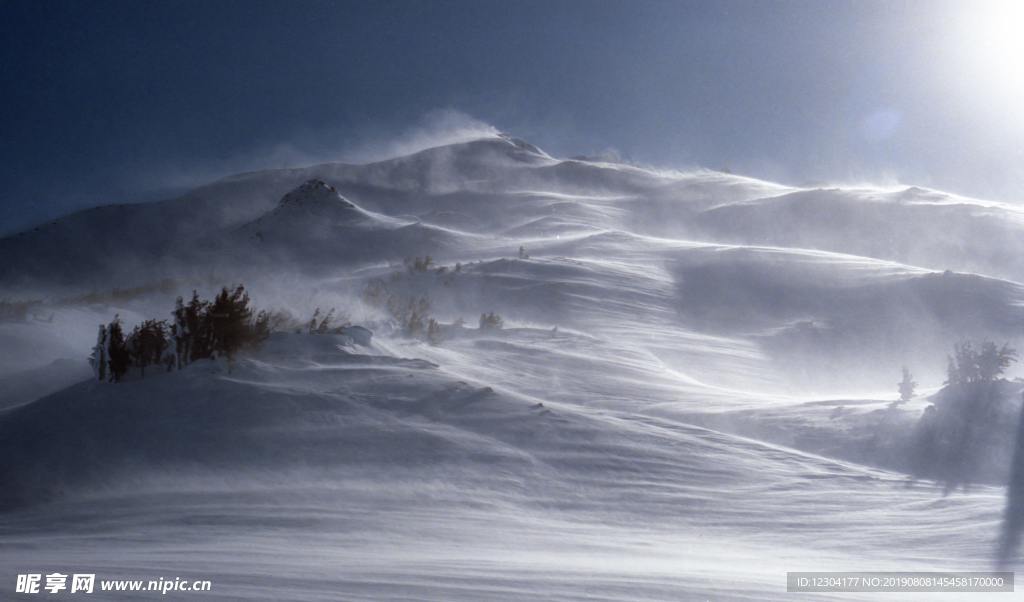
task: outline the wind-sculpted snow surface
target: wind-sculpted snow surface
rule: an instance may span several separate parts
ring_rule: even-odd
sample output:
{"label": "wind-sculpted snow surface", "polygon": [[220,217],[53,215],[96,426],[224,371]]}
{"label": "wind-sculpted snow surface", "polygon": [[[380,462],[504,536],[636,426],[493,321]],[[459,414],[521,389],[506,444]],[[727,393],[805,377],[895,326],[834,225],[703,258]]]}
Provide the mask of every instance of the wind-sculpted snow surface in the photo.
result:
{"label": "wind-sculpted snow surface", "polygon": [[718,240],[748,244],[765,244],[828,250],[897,261],[939,270],[969,271],[1021,281],[1024,277],[1018,259],[1024,251],[1021,234],[1024,227],[1024,211],[1017,207],[998,203],[987,203],[912,187],[895,191],[829,189],[800,191],[778,196],[718,205],[702,212],[697,220],[699,230]]}
{"label": "wind-sculpted snow surface", "polygon": [[[1024,313],[1016,248],[1024,227],[1015,208],[921,190],[804,190],[712,171],[666,171],[604,161],[558,159],[521,140],[498,135],[365,165],[333,164],[235,175],[163,203],[96,208],[0,241],[0,387],[12,394],[0,404],[0,565],[5,575],[55,570],[119,577],[181,576],[214,581],[207,598],[231,600],[784,600],[786,571],[989,570],[999,541],[1007,564],[1015,566],[1014,533],[1001,531],[1004,491],[995,467],[965,492],[907,476],[914,427],[932,399],[922,395],[891,407],[901,366],[908,365],[927,394],[939,388],[951,344],[965,338],[1020,342]],[[178,371],[133,374],[117,385],[82,379],[97,325],[119,314],[129,327],[147,317],[165,317],[174,297],[242,280],[258,307],[286,311],[293,320],[258,348],[227,360],[199,360]],[[316,306],[374,330],[368,346],[337,334],[309,334],[305,324]],[[437,322],[425,337],[398,314],[415,305]],[[500,314],[505,328],[477,327],[477,315]]]}
{"label": "wind-sculpted snow surface", "polygon": [[[84,571],[154,574],[168,571],[214,580],[214,597],[255,599],[414,598],[443,599],[583,599],[595,586],[608,599],[667,599],[678,595],[748,600],[779,598],[780,575],[787,570],[838,567],[850,569],[984,567],[990,535],[978,527],[998,518],[999,494],[986,488],[943,501],[928,487],[907,489],[901,476],[630,411],[626,399],[618,410],[551,401],[462,381],[439,364],[384,355],[362,355],[334,347],[339,339],[329,335],[277,335],[264,349],[231,369],[216,362],[192,365],[184,371],[115,386],[86,383],[4,414],[0,427],[6,488],[3,501],[9,508],[4,540],[5,568],[24,571],[56,560]],[[523,358],[557,343],[511,332],[495,340],[475,340],[477,349],[492,344],[520,345]],[[951,521],[959,526],[954,545],[934,545]],[[636,385],[620,382],[622,394]]]}

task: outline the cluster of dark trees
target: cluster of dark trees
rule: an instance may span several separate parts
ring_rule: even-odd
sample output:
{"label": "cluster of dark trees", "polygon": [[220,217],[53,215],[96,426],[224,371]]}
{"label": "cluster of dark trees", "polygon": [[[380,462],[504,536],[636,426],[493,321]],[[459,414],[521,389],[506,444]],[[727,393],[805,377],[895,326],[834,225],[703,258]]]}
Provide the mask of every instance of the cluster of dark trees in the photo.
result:
{"label": "cluster of dark trees", "polygon": [[458,273],[462,271],[462,264],[458,261],[451,270],[446,266],[436,266],[434,259],[429,255],[422,257],[405,258],[404,264],[409,273],[415,273],[419,272],[424,273],[433,271],[440,275],[444,275],[450,271],[454,273]]}
{"label": "cluster of dark trees", "polygon": [[967,342],[956,344],[948,360],[946,385],[935,397],[935,403],[926,408],[915,429],[911,458],[914,475],[936,479],[944,483],[948,491],[962,485],[999,478],[1000,466],[1011,444],[1006,426],[1014,423],[1015,405],[1011,403],[1014,387],[1002,378],[1006,370],[1018,357],[1017,351],[1005,344],[1000,346],[990,340],[977,345]]}
{"label": "cluster of dark trees", "polygon": [[479,320],[479,328],[481,331],[490,330],[501,330],[504,324],[501,316],[493,312],[481,313]]}
{"label": "cluster of dark trees", "polygon": [[433,259],[429,254],[423,257],[407,258],[404,261],[407,270],[411,272],[426,272],[430,270],[434,267],[434,263]]}
{"label": "cluster of dark trees", "polygon": [[98,338],[91,359],[97,379],[101,381],[119,382],[131,367],[137,367],[144,378],[147,366],[162,367],[169,371],[201,359],[225,357],[231,360],[240,349],[258,344],[269,336],[277,316],[267,311],[256,312],[251,306],[248,292],[240,285],[232,289],[226,287],[211,301],[201,299],[195,291],[187,304],[178,296],[171,321],[150,319],[138,325],[127,335],[118,316],[109,324],[100,326]]}
{"label": "cluster of dark trees", "polygon": [[960,343],[954,346],[954,352],[948,359],[946,385],[953,386],[992,382],[1003,374],[1010,364],[1017,360],[1018,356],[1017,351],[1005,344],[1000,347],[995,342],[985,341],[977,349],[969,342]]}
{"label": "cluster of dark trees", "polygon": [[[307,332],[310,334],[339,334],[352,325],[344,314],[339,319],[336,315],[336,311],[333,307],[326,312],[322,312],[321,308],[317,307],[312,317],[307,326]],[[297,332],[301,332],[300,328]]]}
{"label": "cluster of dark trees", "polygon": [[[1010,365],[1018,359],[1018,352],[1006,344],[1000,346],[990,341],[985,341],[977,348],[970,342],[962,342],[954,345],[953,353],[948,356],[946,387],[971,389],[973,385],[995,382]],[[902,367],[902,380],[897,385],[899,398],[895,405],[909,401],[914,395],[917,384],[907,367]]]}

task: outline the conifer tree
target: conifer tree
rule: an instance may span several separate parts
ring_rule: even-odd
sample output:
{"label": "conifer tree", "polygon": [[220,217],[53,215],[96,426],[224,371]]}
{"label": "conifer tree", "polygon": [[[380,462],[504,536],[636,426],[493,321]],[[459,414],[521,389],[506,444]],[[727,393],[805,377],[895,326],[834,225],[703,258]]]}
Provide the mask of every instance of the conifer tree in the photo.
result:
{"label": "conifer tree", "polygon": [[215,299],[208,312],[213,352],[227,357],[231,359],[239,348],[248,341],[253,313],[249,305],[249,297],[243,286],[239,285],[232,292],[225,286]]}
{"label": "conifer tree", "polygon": [[479,328],[481,331],[486,330],[499,330],[503,328],[503,319],[497,314],[493,312],[488,313],[482,313],[479,320]]}
{"label": "conifer tree", "polygon": [[331,321],[334,319],[335,309],[331,308],[323,318],[317,326],[316,330],[317,334],[326,334],[330,326]]}
{"label": "conifer tree", "polygon": [[947,378],[944,384],[948,386],[956,386],[961,384],[962,380],[958,371],[956,362],[953,356],[948,356],[947,363]]}
{"label": "conifer tree", "polygon": [[251,343],[257,343],[262,342],[270,336],[272,328],[271,322],[273,315],[264,309],[258,312],[252,326]]}
{"label": "conifer tree", "polygon": [[196,291],[193,291],[193,297],[185,308],[184,320],[185,326],[185,333],[188,350],[187,357],[190,362],[199,359],[209,358],[212,351],[210,321],[208,316],[210,303],[200,299]]}
{"label": "conifer tree", "polygon": [[[243,347],[257,344],[269,337],[275,325],[281,325],[283,315],[265,311],[255,315],[244,287],[240,285],[233,289],[223,288],[212,303],[201,299],[195,290],[188,304],[179,296],[172,312],[172,321],[149,319],[136,326],[129,335],[125,337],[119,315],[105,328],[101,326],[98,340],[91,357],[98,378],[107,378],[114,383],[120,381],[131,365],[137,366],[144,378],[146,366],[163,365],[169,370],[183,367],[191,361],[223,355],[231,362],[236,352]],[[320,332],[325,331],[333,317],[333,310],[314,325]]]}
{"label": "conifer tree", "polygon": [[164,354],[167,348],[166,323],[161,320],[150,319],[145,321],[139,328],[139,333],[140,341],[139,345],[140,351],[140,360],[143,371],[146,365],[158,365],[162,363]]}
{"label": "conifer tree", "polygon": [[108,355],[107,342],[107,326],[100,324],[98,334],[97,341],[92,351],[90,362],[93,367],[95,376],[98,381],[102,382],[106,380],[107,372]]}
{"label": "conifer tree", "polygon": [[954,345],[954,354],[949,357],[947,371],[947,385],[970,384],[980,382],[991,382],[1001,376],[1010,365],[1017,360],[1018,354],[1016,350],[1005,344],[1000,347],[993,342],[985,341],[977,351],[970,342],[964,342]]}
{"label": "conifer tree", "polygon": [[991,381],[1002,375],[1012,362],[1016,361],[1018,356],[1017,351],[1005,344],[1001,347],[997,346],[995,342],[987,341],[982,344],[977,356],[976,361],[979,379],[983,381]]}
{"label": "conifer tree", "polygon": [[441,330],[440,325],[435,318],[430,318],[428,321],[426,334],[427,340],[431,345],[438,345],[441,341]]}
{"label": "conifer tree", "polygon": [[902,369],[902,379],[898,384],[899,399],[897,403],[903,403],[908,401],[913,398],[913,397],[917,384],[913,379],[911,373],[905,365]]}
{"label": "conifer tree", "polygon": [[145,353],[143,348],[144,342],[141,335],[141,326],[136,325],[127,338],[126,345],[132,364],[140,368],[140,376],[144,379],[146,362]]}
{"label": "conifer tree", "polygon": [[308,325],[308,334],[314,334],[317,330],[320,318],[321,311],[319,307],[317,307]]}
{"label": "conifer tree", "polygon": [[128,351],[119,316],[115,315],[114,319],[109,325],[107,330],[108,334],[108,366],[110,374],[110,380],[118,383],[127,371],[129,367],[131,359]]}

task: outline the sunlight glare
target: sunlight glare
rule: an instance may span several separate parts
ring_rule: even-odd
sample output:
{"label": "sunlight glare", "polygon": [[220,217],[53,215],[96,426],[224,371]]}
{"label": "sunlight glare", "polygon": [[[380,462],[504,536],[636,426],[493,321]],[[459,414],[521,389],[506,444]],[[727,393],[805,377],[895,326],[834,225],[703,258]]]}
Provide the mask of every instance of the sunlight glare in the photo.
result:
{"label": "sunlight glare", "polygon": [[1017,97],[1024,96],[1024,0],[990,0],[963,3],[962,12],[957,19],[962,38],[956,50],[962,53],[969,76],[996,94]]}

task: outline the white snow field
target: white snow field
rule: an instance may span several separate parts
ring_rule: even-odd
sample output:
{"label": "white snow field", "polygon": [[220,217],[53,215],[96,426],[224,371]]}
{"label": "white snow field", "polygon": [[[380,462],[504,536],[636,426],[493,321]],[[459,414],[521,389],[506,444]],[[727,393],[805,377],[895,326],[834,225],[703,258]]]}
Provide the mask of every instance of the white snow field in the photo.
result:
{"label": "white snow field", "polygon": [[[786,594],[786,571],[991,571],[1005,503],[1002,483],[980,484],[944,495],[942,487],[886,468],[870,451],[870,434],[881,428],[910,430],[942,379],[947,351],[961,338],[1021,342],[1023,318],[1020,256],[1024,216],[1017,208],[918,189],[803,190],[712,171],[671,172],[620,164],[554,158],[525,142],[498,135],[367,165],[330,164],[233,176],[167,202],[94,208],[0,241],[0,299],[33,301],[27,316],[0,319],[0,571],[8,577],[20,573],[96,573],[98,578],[209,578],[213,591],[197,594],[109,594],[109,599],[312,600],[877,600],[878,594]],[[375,332],[371,346],[359,346],[339,335],[280,332],[230,366],[220,359],[114,384],[91,381],[85,362],[99,323],[118,313],[129,326],[147,317],[166,317],[176,296],[244,281],[258,307],[284,309],[307,321],[314,307],[337,307]],[[437,345],[404,337],[362,293],[373,281],[410,296],[426,296],[446,335]],[[912,368],[923,393],[900,409],[889,411],[902,364]],[[1006,599],[1007,594],[889,594],[901,600]],[[506,320],[502,330],[477,330],[476,316],[494,310]],[[401,260],[428,254],[443,271],[406,270]]]}

